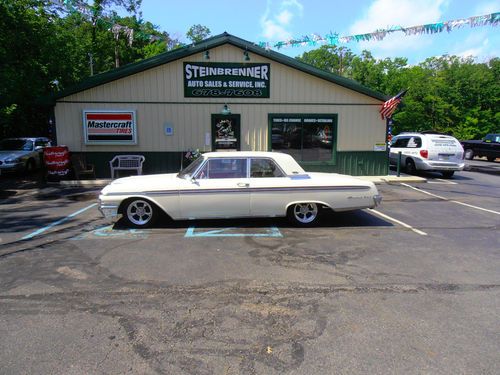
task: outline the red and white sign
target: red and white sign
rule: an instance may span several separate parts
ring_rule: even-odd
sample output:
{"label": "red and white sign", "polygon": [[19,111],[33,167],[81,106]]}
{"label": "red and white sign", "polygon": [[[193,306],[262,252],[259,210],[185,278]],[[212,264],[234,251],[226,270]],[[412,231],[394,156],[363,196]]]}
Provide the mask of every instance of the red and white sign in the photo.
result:
{"label": "red and white sign", "polygon": [[69,151],[67,146],[52,146],[50,147],[45,147],[43,153],[44,151],[44,162],[47,168],[48,177],[58,179],[66,177],[69,173],[70,161]]}
{"label": "red and white sign", "polygon": [[136,129],[136,120],[135,111],[127,111],[85,110],[83,112],[83,120],[85,140],[85,144],[137,144]]}

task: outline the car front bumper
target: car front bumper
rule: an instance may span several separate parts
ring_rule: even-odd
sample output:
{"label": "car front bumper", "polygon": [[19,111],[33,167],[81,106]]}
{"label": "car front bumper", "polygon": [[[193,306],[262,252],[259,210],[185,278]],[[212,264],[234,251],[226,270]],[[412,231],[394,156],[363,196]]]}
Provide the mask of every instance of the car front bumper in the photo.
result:
{"label": "car front bumper", "polygon": [[13,163],[9,163],[1,162],[0,165],[0,169],[4,171],[17,171],[23,169],[25,165],[24,162]]}
{"label": "car front bumper", "polygon": [[119,206],[117,203],[111,202],[107,202],[102,199],[101,195],[98,200],[98,208],[102,215],[106,218],[112,218],[118,216],[119,214],[118,212]]}
{"label": "car front bumper", "polygon": [[118,216],[118,206],[106,205],[99,205],[99,210],[104,217],[107,218],[112,218]]}

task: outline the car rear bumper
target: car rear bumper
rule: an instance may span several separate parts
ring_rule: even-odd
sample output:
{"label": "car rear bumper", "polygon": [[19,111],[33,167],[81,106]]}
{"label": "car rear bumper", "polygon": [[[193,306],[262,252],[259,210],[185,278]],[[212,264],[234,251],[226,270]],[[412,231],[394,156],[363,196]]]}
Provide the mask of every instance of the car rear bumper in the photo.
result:
{"label": "car rear bumper", "polygon": [[446,171],[460,171],[464,169],[465,163],[450,162],[440,161],[424,161],[417,161],[417,169],[423,170]]}

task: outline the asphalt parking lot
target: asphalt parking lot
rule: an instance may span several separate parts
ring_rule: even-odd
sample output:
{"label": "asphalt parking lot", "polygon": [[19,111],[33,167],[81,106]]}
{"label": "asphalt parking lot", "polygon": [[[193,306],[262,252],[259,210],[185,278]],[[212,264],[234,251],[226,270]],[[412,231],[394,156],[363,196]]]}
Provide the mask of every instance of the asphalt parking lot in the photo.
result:
{"label": "asphalt parking lot", "polygon": [[500,176],[464,170],[448,181],[436,174],[426,175],[428,183],[383,184],[378,186],[385,200],[378,209],[328,215],[320,227],[305,229],[291,227],[282,219],[202,221],[172,223],[164,220],[149,230],[129,230],[118,223],[101,218],[95,204],[97,190],[48,188],[3,191],[0,209],[0,359],[2,374],[327,374],[403,373],[408,374],[500,374],[500,240]]}

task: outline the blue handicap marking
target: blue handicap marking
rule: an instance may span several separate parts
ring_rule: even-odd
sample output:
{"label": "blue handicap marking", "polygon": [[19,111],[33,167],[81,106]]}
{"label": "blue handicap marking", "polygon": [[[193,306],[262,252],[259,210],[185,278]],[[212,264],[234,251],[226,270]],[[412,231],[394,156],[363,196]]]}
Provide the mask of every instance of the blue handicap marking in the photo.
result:
{"label": "blue handicap marking", "polygon": [[117,230],[113,229],[113,224],[108,226],[100,227],[72,238],[72,240],[93,239],[105,238],[122,239],[144,239],[148,237],[150,230],[132,229],[121,230]]}
{"label": "blue handicap marking", "polygon": [[[198,230],[194,227],[189,227],[186,232],[184,237],[188,238],[197,237],[283,237],[283,236],[277,227],[257,228],[252,229],[253,232],[248,232],[249,228],[245,228],[231,227],[213,230]],[[242,233],[242,229],[248,230]],[[254,232],[258,230],[258,232]]]}

